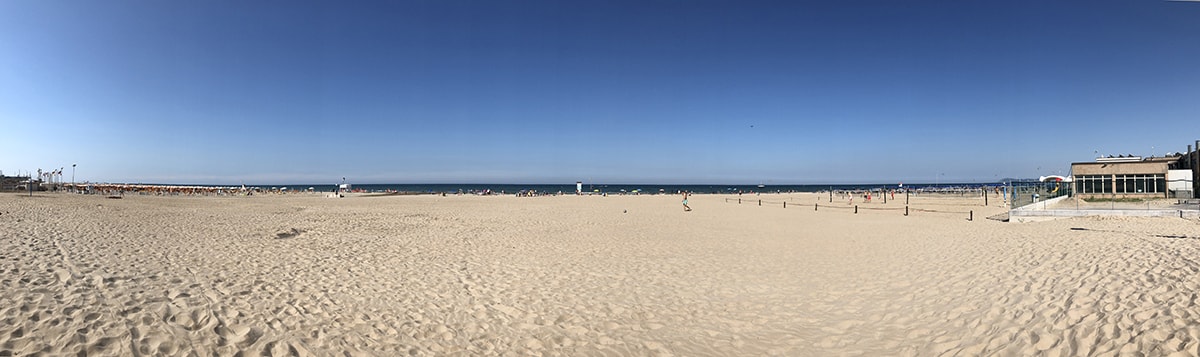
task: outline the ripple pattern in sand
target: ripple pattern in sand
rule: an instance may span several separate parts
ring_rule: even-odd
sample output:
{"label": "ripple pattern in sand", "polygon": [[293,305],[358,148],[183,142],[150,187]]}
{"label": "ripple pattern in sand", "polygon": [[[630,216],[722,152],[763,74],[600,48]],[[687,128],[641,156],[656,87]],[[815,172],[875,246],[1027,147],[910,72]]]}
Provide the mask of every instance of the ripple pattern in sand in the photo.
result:
{"label": "ripple pattern in sand", "polygon": [[985,355],[1200,355],[1200,309],[1196,304],[1199,239],[1166,239],[1158,236],[1200,236],[1196,222],[1176,219],[1082,219],[1019,225],[936,216],[913,218],[829,212],[751,211],[699,195],[695,211],[684,216],[674,199],[649,197],[576,198],[450,197],[394,197],[335,200],[320,198],[201,198],[133,197],[115,202],[62,195],[38,200],[0,199],[0,352],[7,354],[168,355],[507,355],[764,355],[797,356],[854,355],[968,356]]}

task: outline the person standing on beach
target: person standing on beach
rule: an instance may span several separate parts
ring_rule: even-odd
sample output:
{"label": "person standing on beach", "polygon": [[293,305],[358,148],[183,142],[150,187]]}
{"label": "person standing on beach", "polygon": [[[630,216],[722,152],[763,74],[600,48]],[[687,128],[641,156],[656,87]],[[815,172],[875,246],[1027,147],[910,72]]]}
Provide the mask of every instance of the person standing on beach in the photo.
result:
{"label": "person standing on beach", "polygon": [[683,191],[682,195],[683,195],[682,203],[684,208],[684,212],[693,210],[689,207],[688,203],[688,199],[689,193],[688,191]]}

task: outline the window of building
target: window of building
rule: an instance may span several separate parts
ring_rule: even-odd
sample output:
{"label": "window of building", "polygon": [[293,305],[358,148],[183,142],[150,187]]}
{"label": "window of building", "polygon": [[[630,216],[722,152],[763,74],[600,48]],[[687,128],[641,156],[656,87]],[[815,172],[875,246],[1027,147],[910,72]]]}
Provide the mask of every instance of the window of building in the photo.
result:
{"label": "window of building", "polygon": [[1139,174],[1137,175],[1115,175],[1114,184],[1115,188],[1114,192],[1119,194],[1124,193],[1136,194],[1155,193],[1160,193],[1165,192],[1166,188],[1165,183],[1165,175],[1161,174]]}
{"label": "window of building", "polygon": [[1080,176],[1076,176],[1076,192],[1081,193],[1100,194],[1111,193],[1112,185],[1112,176],[1108,175],[1082,175]]}

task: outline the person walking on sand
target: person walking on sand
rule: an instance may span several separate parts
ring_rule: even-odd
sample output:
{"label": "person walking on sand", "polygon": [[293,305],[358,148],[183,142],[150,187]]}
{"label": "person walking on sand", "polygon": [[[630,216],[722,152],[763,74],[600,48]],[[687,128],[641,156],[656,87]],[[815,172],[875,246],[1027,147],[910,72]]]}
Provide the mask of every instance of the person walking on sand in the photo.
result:
{"label": "person walking on sand", "polygon": [[685,213],[686,211],[690,211],[693,210],[689,207],[688,203],[688,200],[689,192],[687,191],[683,191],[683,197],[682,202],[684,209]]}

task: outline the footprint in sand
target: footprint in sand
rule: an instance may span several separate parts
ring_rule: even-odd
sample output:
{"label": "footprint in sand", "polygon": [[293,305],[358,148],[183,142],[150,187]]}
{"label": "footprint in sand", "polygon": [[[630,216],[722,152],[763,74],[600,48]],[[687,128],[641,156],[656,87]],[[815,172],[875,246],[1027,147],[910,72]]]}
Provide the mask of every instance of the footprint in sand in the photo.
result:
{"label": "footprint in sand", "polygon": [[306,230],[299,229],[295,228],[291,228],[290,230],[286,230],[281,232],[277,232],[275,235],[276,239],[285,239],[294,238],[299,236],[306,232]]}
{"label": "footprint in sand", "polygon": [[216,331],[221,338],[228,343],[234,344],[239,347],[244,348],[254,344],[264,334],[262,330],[257,328],[253,328],[249,326],[233,324],[235,325],[222,325],[217,327]]}

